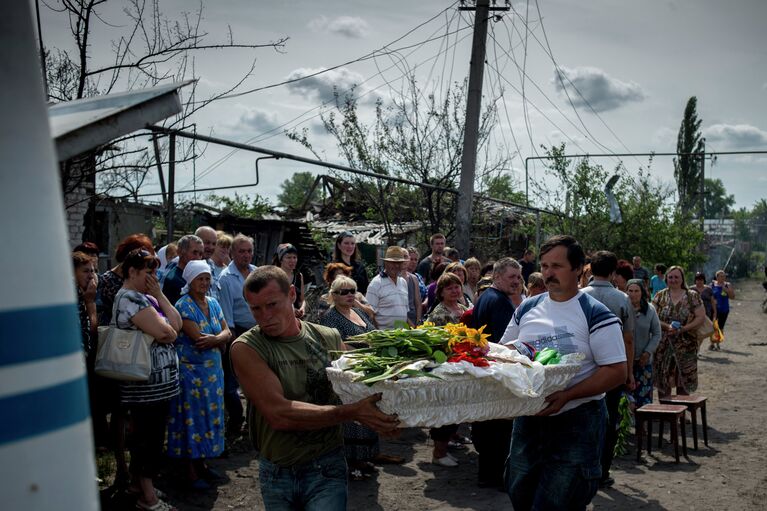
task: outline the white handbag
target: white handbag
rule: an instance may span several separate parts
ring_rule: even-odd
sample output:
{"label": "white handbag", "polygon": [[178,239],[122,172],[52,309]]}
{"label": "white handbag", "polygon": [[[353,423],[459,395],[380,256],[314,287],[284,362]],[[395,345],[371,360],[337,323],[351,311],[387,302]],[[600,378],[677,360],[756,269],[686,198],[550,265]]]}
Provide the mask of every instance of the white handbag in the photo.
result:
{"label": "white handbag", "polygon": [[107,378],[125,381],[148,381],[151,373],[152,363],[150,348],[155,339],[151,336],[138,329],[134,330],[120,329],[115,324],[115,311],[113,310],[112,323],[108,326],[98,328],[98,347],[96,355],[94,369],[96,374]]}

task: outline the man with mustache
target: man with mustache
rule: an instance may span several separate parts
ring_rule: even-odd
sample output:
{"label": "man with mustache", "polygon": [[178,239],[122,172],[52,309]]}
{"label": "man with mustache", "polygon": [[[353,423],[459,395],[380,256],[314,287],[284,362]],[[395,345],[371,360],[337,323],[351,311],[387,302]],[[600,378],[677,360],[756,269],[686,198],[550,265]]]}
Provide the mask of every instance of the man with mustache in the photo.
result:
{"label": "man with mustache", "polygon": [[[511,295],[518,294],[522,284],[521,265],[511,257],[505,257],[496,262],[493,267],[493,285],[484,291],[476,302],[472,316],[472,327],[478,328],[486,324],[486,332],[490,333],[489,342],[499,342],[515,310]],[[504,419],[474,423],[472,427],[472,439],[478,454],[478,486],[483,487],[502,487],[504,465],[510,442],[513,421]]]}
{"label": "man with mustache", "polygon": [[626,381],[626,354],[622,339],[620,320],[603,304],[578,289],[578,279],[585,261],[585,255],[579,243],[571,236],[560,235],[550,238],[540,249],[541,270],[549,292],[525,300],[515,312],[501,341],[532,357],[534,351],[552,346],[563,354],[582,353],[585,357],[578,362],[580,369],[567,388],[546,397],[546,407],[535,416],[517,418],[514,423],[511,445],[506,466],[506,488],[515,510],[522,511],[533,509],[568,510],[584,510],[596,493],[601,475],[600,461],[606,425],[606,410],[603,394]]}

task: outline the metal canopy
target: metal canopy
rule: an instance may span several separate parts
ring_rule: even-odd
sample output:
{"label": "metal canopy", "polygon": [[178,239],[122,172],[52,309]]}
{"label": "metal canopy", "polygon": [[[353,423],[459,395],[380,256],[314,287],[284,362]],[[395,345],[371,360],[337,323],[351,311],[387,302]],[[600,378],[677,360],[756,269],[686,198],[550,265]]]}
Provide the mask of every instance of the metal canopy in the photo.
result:
{"label": "metal canopy", "polygon": [[70,101],[51,105],[48,110],[50,129],[55,142],[59,161],[63,161],[98,147],[124,135],[143,128],[148,124],[154,123],[181,112],[182,107],[178,89],[195,81],[193,79],[145,89]]}

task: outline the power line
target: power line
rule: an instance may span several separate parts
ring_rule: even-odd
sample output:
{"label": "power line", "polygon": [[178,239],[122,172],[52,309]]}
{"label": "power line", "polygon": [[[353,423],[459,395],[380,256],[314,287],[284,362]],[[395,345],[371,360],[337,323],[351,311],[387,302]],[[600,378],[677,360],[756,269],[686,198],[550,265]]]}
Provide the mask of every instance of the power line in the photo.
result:
{"label": "power line", "polygon": [[[284,124],[265,133],[247,140],[245,143],[250,143],[255,141],[260,142],[281,134],[283,132],[275,133],[265,138],[264,135],[277,130],[281,130],[295,121],[313,111],[318,110],[328,105],[331,101],[327,101],[298,116]],[[239,150],[234,149],[209,166],[198,178],[199,179],[208,175],[221,165]],[[391,83],[385,80],[385,82],[359,96],[361,98],[371,94],[382,87]],[[382,71],[362,82],[363,84],[379,75],[383,77],[383,73],[396,66],[393,64]],[[428,58],[415,65],[413,69],[417,68],[429,61],[439,57],[439,54]],[[295,124],[297,126],[313,119],[321,115],[321,112]],[[454,47],[472,34],[469,33],[454,42],[451,46]],[[188,189],[189,182],[182,189],[182,191]],[[413,49],[408,56],[417,50]],[[454,31],[450,34],[455,34],[459,31]],[[444,51],[449,51],[449,47]]]}
{"label": "power line", "polygon": [[[284,128],[313,111],[318,110],[331,103],[331,99],[305,112],[285,123],[255,137],[248,139],[245,143],[256,142],[260,142],[281,134]],[[205,169],[199,178],[207,176],[237,152],[237,150],[232,150]],[[412,54],[426,43],[438,39],[431,36],[417,44],[406,47],[411,48],[416,47],[408,55]],[[361,85],[371,80],[392,68],[397,64],[393,64],[381,72],[377,73],[355,86]],[[359,96],[361,98],[369,95],[388,83],[388,82],[372,89]],[[448,36],[466,30],[471,27],[463,27],[444,35]],[[307,122],[322,114],[317,114],[296,124],[298,125]],[[453,48],[459,42],[469,36],[467,35],[453,43]],[[270,136],[266,137],[263,136],[273,132],[277,132]],[[390,51],[389,53],[393,53],[401,49]],[[183,188],[188,188],[189,184],[188,182]],[[425,62],[432,59],[426,59]],[[435,33],[442,29],[438,29]]]}
{"label": "power line", "polygon": [[261,91],[293,83],[325,73],[342,67],[374,58],[378,54],[383,52],[390,46],[400,41],[415,31],[429,23],[453,7],[458,2],[456,1],[427,20],[421,23],[396,39],[388,43],[382,47],[357,58],[308,75],[252,89],[219,97],[218,99],[227,99],[239,97]]}

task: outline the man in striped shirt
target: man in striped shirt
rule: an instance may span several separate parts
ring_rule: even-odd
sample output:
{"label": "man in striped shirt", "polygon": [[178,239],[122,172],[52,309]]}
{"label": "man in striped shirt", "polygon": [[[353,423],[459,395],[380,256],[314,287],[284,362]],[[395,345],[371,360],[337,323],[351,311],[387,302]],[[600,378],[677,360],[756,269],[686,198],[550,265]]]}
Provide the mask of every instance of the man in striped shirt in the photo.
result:
{"label": "man in striped shirt", "polygon": [[600,460],[606,424],[604,392],[626,381],[626,355],[622,339],[620,320],[601,303],[578,290],[578,280],[586,258],[580,244],[572,236],[553,236],[541,248],[541,269],[548,291],[524,301],[516,310],[501,340],[502,344],[510,344],[526,355],[550,346],[564,354],[583,353],[580,369],[567,388],[546,397],[546,407],[535,416],[515,419],[506,474],[506,486],[515,510],[544,509],[585,509],[595,494],[601,474]]}

